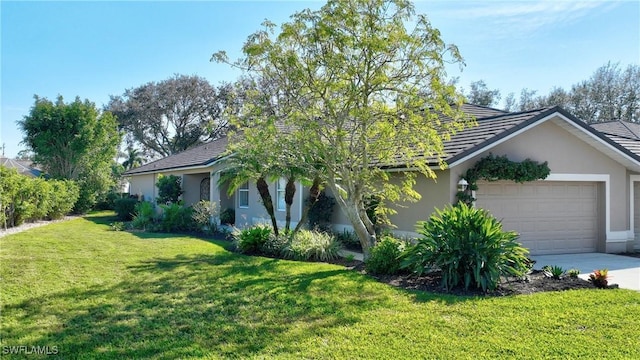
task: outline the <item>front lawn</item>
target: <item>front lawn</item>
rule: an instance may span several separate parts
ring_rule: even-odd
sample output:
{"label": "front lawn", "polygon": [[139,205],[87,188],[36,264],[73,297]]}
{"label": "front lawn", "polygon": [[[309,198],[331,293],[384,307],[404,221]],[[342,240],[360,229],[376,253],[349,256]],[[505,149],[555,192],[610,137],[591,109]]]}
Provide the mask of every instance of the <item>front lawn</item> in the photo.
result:
{"label": "front lawn", "polygon": [[12,346],[46,346],[57,349],[58,356],[65,358],[296,358],[519,358],[640,358],[640,293],[627,290],[577,290],[508,297],[470,298],[412,292],[397,289],[336,265],[297,262],[239,255],[225,250],[225,242],[208,241],[188,236],[108,231],[109,218],[103,213],[89,217],[51,225],[0,238],[0,264],[2,313],[1,346],[4,357]]}

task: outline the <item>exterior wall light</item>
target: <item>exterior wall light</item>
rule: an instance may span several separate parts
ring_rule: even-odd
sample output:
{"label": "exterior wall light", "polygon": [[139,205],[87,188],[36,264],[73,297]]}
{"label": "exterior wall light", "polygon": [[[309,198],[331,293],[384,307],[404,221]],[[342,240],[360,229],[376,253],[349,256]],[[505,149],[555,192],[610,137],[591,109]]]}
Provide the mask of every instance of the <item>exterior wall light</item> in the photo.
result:
{"label": "exterior wall light", "polygon": [[467,189],[469,184],[463,177],[458,183],[458,191],[465,192]]}

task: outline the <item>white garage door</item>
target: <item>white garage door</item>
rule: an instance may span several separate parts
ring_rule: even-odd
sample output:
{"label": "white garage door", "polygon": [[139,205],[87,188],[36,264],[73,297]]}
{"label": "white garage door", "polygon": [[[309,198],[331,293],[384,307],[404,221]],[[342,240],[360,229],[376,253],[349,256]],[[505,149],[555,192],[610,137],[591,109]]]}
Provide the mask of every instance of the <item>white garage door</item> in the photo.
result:
{"label": "white garage door", "polygon": [[504,230],[514,230],[520,233],[519,241],[530,250],[531,255],[573,253],[582,252],[595,252],[598,232],[598,207],[597,184],[588,182],[560,182],[542,181],[519,184],[513,182],[502,181],[498,182],[478,182],[478,186],[476,206],[488,210],[497,218],[502,221]]}

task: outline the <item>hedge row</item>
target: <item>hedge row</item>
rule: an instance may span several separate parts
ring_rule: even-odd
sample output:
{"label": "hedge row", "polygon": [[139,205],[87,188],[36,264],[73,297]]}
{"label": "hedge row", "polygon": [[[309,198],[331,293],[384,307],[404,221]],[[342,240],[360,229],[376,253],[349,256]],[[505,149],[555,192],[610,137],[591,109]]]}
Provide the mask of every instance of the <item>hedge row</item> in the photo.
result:
{"label": "hedge row", "polygon": [[79,188],[74,182],[67,180],[47,180],[43,178],[31,178],[17,173],[16,169],[9,169],[0,165],[0,227],[11,227],[18,226],[24,222],[48,219],[52,220],[62,218],[72,210],[79,195]]}

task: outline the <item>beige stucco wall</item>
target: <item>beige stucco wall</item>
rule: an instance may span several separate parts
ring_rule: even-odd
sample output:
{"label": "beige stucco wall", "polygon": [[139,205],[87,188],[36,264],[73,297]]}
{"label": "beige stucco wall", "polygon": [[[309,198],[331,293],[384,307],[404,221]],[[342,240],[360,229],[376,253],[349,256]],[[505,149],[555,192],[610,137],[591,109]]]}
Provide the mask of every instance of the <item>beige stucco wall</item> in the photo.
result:
{"label": "beige stucco wall", "polygon": [[157,194],[157,190],[155,185],[156,181],[156,174],[144,174],[130,177],[129,182],[130,183],[129,190],[130,195],[142,195],[145,201],[155,202],[155,199]]}
{"label": "beige stucco wall", "polygon": [[[237,201],[238,197],[236,192],[233,197],[234,204],[236,211],[236,227],[242,228],[259,223],[271,223],[270,218],[262,204],[262,201],[256,187],[255,181],[249,182],[249,206],[246,208],[239,208]],[[308,192],[302,191],[302,187],[300,183],[296,183],[296,192],[291,210],[291,222],[292,226],[296,225],[300,218],[303,198]],[[284,227],[286,219],[286,210],[277,210],[276,197],[276,182],[269,182],[269,188],[273,203],[276,217],[279,227]]]}
{"label": "beige stucco wall", "polygon": [[456,186],[461,174],[483,157],[491,153],[497,156],[507,155],[510,160],[521,161],[527,158],[541,162],[548,161],[552,174],[597,175],[609,175],[609,200],[610,208],[609,213],[610,231],[607,235],[607,252],[614,252],[617,245],[612,245],[611,240],[619,239],[629,230],[629,182],[626,168],[622,165],[584,141],[570,133],[553,121],[547,121],[468,160],[452,169],[450,182],[451,190],[451,199],[455,198]]}
{"label": "beige stucco wall", "polygon": [[[450,203],[449,186],[449,170],[441,171],[437,169],[435,179],[427,178],[421,174],[417,176],[414,188],[422,197],[416,202],[399,202],[390,206],[398,213],[390,216],[390,221],[394,225],[391,230],[399,235],[414,236],[417,222],[427,220],[436,208],[441,209],[446,205]],[[351,222],[336,204],[332,218],[336,232],[351,228]],[[391,173],[391,182],[395,184],[400,184],[404,176],[401,172]],[[333,196],[329,191],[328,195]]]}
{"label": "beige stucco wall", "polygon": [[183,200],[186,206],[190,206],[200,201],[200,185],[202,180],[209,177],[209,173],[207,171],[206,173],[188,174],[183,174],[182,177]]}

